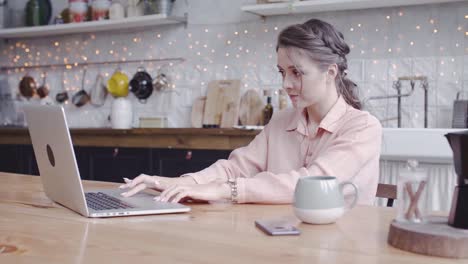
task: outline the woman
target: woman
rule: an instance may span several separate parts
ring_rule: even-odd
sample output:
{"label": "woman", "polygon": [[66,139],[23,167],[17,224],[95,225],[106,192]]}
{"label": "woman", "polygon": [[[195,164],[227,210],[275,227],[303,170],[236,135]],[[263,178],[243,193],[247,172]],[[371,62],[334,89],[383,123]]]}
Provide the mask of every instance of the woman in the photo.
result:
{"label": "woman", "polygon": [[275,114],[268,125],[255,138],[248,146],[234,150],[227,160],[220,160],[200,172],[187,174],[177,178],[141,175],[133,180],[125,179],[126,183],[120,188],[131,188],[123,196],[130,196],[146,188],[151,188],[162,192],[155,200],[177,202],[187,198],[210,201],[227,199],[240,203],[291,203],[296,183],[299,177],[307,176],[328,175],[337,177],[339,181],[352,181],[359,187],[359,204],[372,204],[374,200],[379,176],[379,157],[381,142],[381,126],[377,119],[368,113],[360,110],[361,105],[355,93],[356,85],[346,78],[347,66],[346,56],[350,51],[341,34],[332,25],[316,19],[312,19],[302,24],[292,25],[283,30],[278,37],[277,50],[278,69],[283,79],[283,87],[291,99],[294,109],[286,109]]}

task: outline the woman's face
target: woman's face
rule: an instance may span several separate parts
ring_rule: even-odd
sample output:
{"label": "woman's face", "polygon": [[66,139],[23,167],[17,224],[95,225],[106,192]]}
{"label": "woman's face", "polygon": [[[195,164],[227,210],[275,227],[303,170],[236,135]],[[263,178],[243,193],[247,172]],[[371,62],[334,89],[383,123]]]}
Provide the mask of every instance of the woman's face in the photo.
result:
{"label": "woman's face", "polygon": [[319,104],[327,101],[328,97],[333,96],[333,92],[331,82],[335,77],[333,73],[330,75],[329,71],[319,69],[318,64],[313,61],[307,56],[303,55],[293,48],[279,48],[277,53],[278,69],[282,76],[283,80],[283,89],[286,91],[290,98],[294,107],[298,108],[302,108]]}

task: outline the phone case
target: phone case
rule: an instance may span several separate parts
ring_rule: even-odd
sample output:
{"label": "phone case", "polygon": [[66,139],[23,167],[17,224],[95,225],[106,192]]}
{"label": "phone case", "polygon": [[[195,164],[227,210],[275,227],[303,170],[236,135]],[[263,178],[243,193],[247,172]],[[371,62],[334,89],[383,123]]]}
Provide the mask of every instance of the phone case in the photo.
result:
{"label": "phone case", "polygon": [[269,235],[274,236],[295,235],[299,235],[300,231],[294,226],[284,221],[272,220],[273,221],[261,220],[256,220],[255,223],[256,227],[257,227],[264,232]]}

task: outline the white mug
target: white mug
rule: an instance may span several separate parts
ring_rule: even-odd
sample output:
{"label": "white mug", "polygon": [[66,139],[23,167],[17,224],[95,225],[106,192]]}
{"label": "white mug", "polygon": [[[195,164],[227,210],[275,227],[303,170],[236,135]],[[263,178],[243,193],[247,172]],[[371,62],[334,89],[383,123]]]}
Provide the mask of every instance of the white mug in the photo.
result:
{"label": "white mug", "polygon": [[[299,179],[296,185],[293,205],[296,216],[305,223],[318,224],[327,224],[335,222],[339,218],[348,210],[355,206],[358,199],[358,189],[356,185],[350,182],[346,182],[338,183],[337,178],[332,176],[307,176]],[[343,193],[343,187],[346,185],[351,185],[354,189],[354,198],[350,206],[345,205]]]}

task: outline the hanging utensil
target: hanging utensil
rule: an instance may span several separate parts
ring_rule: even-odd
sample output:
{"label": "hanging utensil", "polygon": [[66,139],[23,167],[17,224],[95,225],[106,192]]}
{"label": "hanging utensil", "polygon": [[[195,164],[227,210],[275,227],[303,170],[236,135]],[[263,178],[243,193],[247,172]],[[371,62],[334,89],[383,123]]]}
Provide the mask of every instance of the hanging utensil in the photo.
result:
{"label": "hanging utensil", "polygon": [[20,92],[21,95],[29,100],[29,99],[33,97],[36,93],[37,86],[35,81],[34,78],[29,75],[29,73],[26,73],[26,74],[21,80],[19,84],[19,88]]}
{"label": "hanging utensil", "polygon": [[95,106],[100,106],[104,105],[107,94],[108,94],[106,86],[104,84],[104,78],[100,72],[99,72],[97,76],[94,84],[91,91],[91,104]]}
{"label": "hanging utensil", "polygon": [[158,73],[156,77],[154,78],[153,83],[152,83],[155,90],[158,91],[165,91],[169,89],[171,85],[171,81],[169,77],[166,74],[162,72],[162,66],[158,71]]}
{"label": "hanging utensil", "polygon": [[139,67],[136,74],[135,74],[130,82],[130,91],[135,94],[135,96],[139,99],[140,103],[146,103],[146,99],[152,94],[153,90],[152,78],[151,77],[146,71],[143,67]]}
{"label": "hanging utensil", "polygon": [[58,93],[56,96],[56,101],[61,104],[65,102],[69,99],[68,94],[68,93],[65,88],[64,72],[62,70],[62,76],[61,80],[62,88],[62,92]]}
{"label": "hanging utensil", "polygon": [[111,77],[107,82],[107,91],[115,97],[125,97],[128,95],[129,89],[129,80],[127,75],[118,67],[115,71],[113,75]]}
{"label": "hanging utensil", "polygon": [[47,72],[44,72],[42,75],[42,82],[41,86],[37,89],[37,93],[41,99],[47,97],[49,93],[49,89],[46,83],[47,76]]}
{"label": "hanging utensil", "polygon": [[80,107],[84,105],[90,101],[90,97],[89,95],[84,88],[85,84],[86,74],[87,70],[85,68],[83,71],[83,76],[81,90],[74,94],[72,98],[72,102],[75,106]]}

